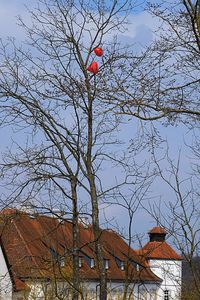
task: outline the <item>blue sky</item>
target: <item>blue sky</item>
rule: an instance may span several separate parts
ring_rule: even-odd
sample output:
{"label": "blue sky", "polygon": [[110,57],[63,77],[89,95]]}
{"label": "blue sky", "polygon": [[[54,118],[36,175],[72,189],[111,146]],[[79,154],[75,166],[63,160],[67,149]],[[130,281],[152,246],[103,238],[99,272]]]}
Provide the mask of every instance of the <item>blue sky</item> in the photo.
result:
{"label": "blue sky", "polygon": [[30,7],[31,1],[27,0],[26,1],[16,0],[0,0],[0,36],[4,38],[7,36],[14,36],[17,38],[22,38],[22,33],[16,25],[16,18],[19,14],[23,16],[25,18],[27,18],[27,15],[24,3]]}
{"label": "blue sky", "polygon": [[[25,0],[0,0],[0,37],[5,38],[8,36],[12,36],[16,38],[16,40],[23,40],[24,34],[22,30],[16,24],[16,16],[20,14],[25,20],[29,21],[28,15],[24,6],[24,2],[30,8],[34,1]],[[136,15],[128,17],[131,23],[128,27],[128,31],[120,36],[120,40],[126,43],[136,43],[139,45],[144,45],[150,42],[153,36],[153,30],[157,28],[158,24],[157,20],[153,18],[145,12],[141,12]],[[189,172],[189,152],[185,147],[183,141],[186,140],[191,140],[191,132],[182,126],[174,127],[170,126],[166,127],[159,125],[158,127],[162,136],[168,139],[171,155],[175,158],[177,158],[178,149],[182,148],[183,158],[184,163],[183,167],[183,171]],[[147,231],[151,227],[155,225],[155,223],[144,211],[140,210],[135,217],[134,223],[135,227],[134,231],[139,233]],[[168,198],[173,196],[163,184],[156,182],[151,189],[151,195],[157,199],[162,196],[164,200],[168,200]],[[11,144],[11,140],[14,135],[9,129],[1,129],[0,134],[1,144],[0,149],[1,153],[5,148]],[[126,216],[119,207],[114,210],[108,208],[106,212],[108,218],[116,217],[118,219],[121,226],[126,226],[126,221],[125,223]],[[135,120],[126,130],[124,133],[128,137],[132,138],[134,131],[131,126],[137,126]],[[112,171],[107,173],[106,177],[110,178]],[[19,134],[15,137],[19,138]]]}

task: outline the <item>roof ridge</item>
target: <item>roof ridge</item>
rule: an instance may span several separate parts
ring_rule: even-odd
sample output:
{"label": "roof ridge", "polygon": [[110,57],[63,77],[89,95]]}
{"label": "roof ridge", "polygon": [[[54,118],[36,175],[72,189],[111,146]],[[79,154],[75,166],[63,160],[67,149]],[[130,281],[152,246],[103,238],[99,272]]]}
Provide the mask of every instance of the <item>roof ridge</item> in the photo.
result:
{"label": "roof ridge", "polygon": [[40,268],[37,262],[30,249],[28,246],[28,245],[25,240],[18,227],[17,226],[16,221],[15,223],[15,219],[13,219],[13,223],[19,236],[24,244],[25,247],[30,255],[31,259],[32,259],[39,269],[40,269]]}

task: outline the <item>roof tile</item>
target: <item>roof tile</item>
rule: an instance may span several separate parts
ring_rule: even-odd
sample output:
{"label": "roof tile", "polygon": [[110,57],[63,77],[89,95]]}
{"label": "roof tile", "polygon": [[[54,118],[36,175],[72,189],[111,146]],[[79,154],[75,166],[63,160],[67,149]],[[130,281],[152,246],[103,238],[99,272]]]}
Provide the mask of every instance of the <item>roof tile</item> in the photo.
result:
{"label": "roof tile", "polygon": [[[32,218],[24,212],[14,211],[10,214],[6,209],[6,214],[2,213],[0,217],[1,239],[7,258],[8,266],[12,273],[15,283],[16,289],[26,288],[23,280],[27,278],[48,278],[52,276],[54,270],[57,276],[71,276],[72,270],[72,222],[66,221],[62,224],[54,217],[50,217],[38,215]],[[103,246],[103,254],[104,258],[109,260],[109,268],[107,271],[107,275],[110,280],[121,281],[125,279],[125,272],[117,266],[116,258],[125,262],[129,261],[129,279],[133,281],[143,280],[144,281],[162,281],[150,269],[144,257],[138,256],[138,253],[129,247],[122,237],[112,230],[102,230],[100,239]],[[83,279],[92,280],[99,280],[99,275],[96,267],[92,268],[88,265],[84,257],[93,258],[96,260],[95,254],[94,235],[91,226],[85,227],[80,224],[79,229],[80,235],[79,239],[80,255],[83,259],[83,264],[80,270],[80,275]],[[59,264],[59,258],[65,258],[65,267],[61,268]],[[52,255],[52,251],[54,251],[54,256],[58,257],[57,262]],[[139,272],[136,268],[135,263],[140,265]]]}
{"label": "roof tile", "polygon": [[159,259],[176,260],[182,260],[182,257],[178,254],[177,254],[175,250],[172,249],[168,243],[164,241],[164,242],[155,241],[153,242],[149,242],[141,249],[137,252],[139,254],[147,258],[148,259]]}

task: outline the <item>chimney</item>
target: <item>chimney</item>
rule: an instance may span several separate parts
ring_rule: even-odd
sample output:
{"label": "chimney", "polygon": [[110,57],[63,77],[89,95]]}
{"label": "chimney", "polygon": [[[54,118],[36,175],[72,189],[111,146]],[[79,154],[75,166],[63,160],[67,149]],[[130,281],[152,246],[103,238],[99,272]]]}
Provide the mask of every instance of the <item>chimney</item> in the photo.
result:
{"label": "chimney", "polygon": [[164,242],[165,240],[166,234],[167,236],[167,232],[164,228],[160,227],[155,227],[148,232],[150,240],[150,242]]}

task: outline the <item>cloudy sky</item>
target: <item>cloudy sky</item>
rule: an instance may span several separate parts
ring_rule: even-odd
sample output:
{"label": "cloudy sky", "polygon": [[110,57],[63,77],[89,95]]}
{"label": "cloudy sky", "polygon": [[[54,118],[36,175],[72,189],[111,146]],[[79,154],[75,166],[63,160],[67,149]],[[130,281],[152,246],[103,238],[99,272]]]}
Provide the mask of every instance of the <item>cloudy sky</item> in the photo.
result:
{"label": "cloudy sky", "polygon": [[[19,39],[23,38],[23,34],[21,30],[17,27],[16,22],[17,22],[16,17],[19,15],[23,17],[23,19],[28,20],[28,15],[27,10],[25,6],[29,8],[33,7],[36,1],[24,0],[0,0],[0,36],[5,38],[7,36],[14,36]],[[150,41],[152,34],[151,32],[157,27],[157,22],[155,18],[154,19],[149,15],[145,12],[141,12],[134,15],[130,16],[129,20],[131,21],[131,25],[128,27],[129,31],[124,35],[124,39],[128,42],[131,42],[133,39],[139,42]]]}

